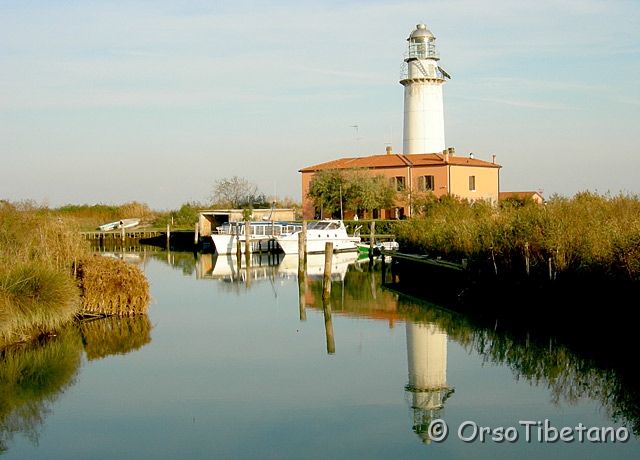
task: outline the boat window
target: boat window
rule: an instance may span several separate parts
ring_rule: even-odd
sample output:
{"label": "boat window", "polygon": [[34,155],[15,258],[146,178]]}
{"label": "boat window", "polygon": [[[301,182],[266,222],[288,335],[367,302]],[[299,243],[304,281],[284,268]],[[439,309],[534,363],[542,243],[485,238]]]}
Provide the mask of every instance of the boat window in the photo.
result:
{"label": "boat window", "polygon": [[329,222],[323,221],[318,221],[311,224],[310,224],[308,228],[316,230],[322,230],[326,229],[329,224]]}
{"label": "boat window", "polygon": [[327,225],[327,230],[332,230],[339,229],[339,223],[335,222],[330,222],[328,226]]}

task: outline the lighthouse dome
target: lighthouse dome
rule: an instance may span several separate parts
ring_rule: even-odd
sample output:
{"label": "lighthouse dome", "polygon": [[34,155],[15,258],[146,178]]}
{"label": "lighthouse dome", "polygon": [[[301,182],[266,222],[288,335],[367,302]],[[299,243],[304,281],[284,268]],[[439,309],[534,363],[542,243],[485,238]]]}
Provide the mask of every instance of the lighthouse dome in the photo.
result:
{"label": "lighthouse dome", "polygon": [[415,29],[410,35],[408,40],[418,41],[422,41],[425,39],[435,39],[435,36],[427,29],[425,24],[418,24]]}

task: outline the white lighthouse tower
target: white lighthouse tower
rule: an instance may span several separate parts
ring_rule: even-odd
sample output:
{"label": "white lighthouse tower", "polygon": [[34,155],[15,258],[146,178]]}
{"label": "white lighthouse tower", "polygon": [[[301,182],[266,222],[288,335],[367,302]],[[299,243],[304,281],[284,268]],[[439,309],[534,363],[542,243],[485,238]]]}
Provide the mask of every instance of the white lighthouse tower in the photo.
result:
{"label": "white lighthouse tower", "polygon": [[424,24],[418,24],[407,40],[409,44],[400,82],[404,87],[404,109],[403,154],[440,153],[445,149],[443,96],[442,87],[446,79],[451,78],[438,64],[439,59],[435,47],[435,36],[428,30]]}

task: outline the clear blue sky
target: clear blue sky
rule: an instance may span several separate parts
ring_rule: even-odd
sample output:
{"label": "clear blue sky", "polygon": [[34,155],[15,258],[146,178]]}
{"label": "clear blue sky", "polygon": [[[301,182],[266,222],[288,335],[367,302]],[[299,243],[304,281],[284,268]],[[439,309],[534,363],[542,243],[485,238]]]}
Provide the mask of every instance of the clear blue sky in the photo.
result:
{"label": "clear blue sky", "polygon": [[570,196],[582,190],[640,193],[640,3],[636,0],[441,1],[226,1],[34,1],[2,0],[0,6],[0,199],[30,199],[47,205],[144,202],[156,209],[173,209],[190,200],[206,201],[215,180],[236,175],[252,180],[265,194],[300,199],[300,168],[347,156],[382,154],[389,143],[398,154],[402,149],[403,88],[398,82],[408,35],[422,21],[434,33],[443,68],[453,77],[444,86],[446,143],[459,153],[490,161],[494,153],[501,165],[501,190],[536,190]]}

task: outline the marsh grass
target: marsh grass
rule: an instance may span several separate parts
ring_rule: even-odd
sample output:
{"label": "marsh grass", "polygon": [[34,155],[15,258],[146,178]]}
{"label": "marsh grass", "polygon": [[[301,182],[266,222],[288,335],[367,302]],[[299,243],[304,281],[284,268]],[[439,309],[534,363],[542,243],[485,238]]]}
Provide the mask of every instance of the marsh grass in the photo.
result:
{"label": "marsh grass", "polygon": [[33,337],[55,333],[74,318],[80,306],[78,289],[74,282],[72,277],[59,271],[33,264],[26,264],[4,272],[0,277],[0,347],[10,343],[28,340]]}
{"label": "marsh grass", "polygon": [[546,205],[524,202],[519,203],[507,202],[496,208],[481,202],[472,204],[447,197],[424,208],[423,217],[397,222],[396,236],[404,251],[457,260],[465,258],[472,264],[481,265],[492,264],[496,272],[520,276],[529,268],[530,276],[548,276],[550,265],[554,276],[587,274],[634,281],[640,280],[640,199],[636,196],[622,194],[615,196],[583,192],[571,198],[553,197]]}
{"label": "marsh grass", "polygon": [[98,255],[90,255],[78,261],[77,270],[77,275],[80,288],[82,292],[82,311],[86,313],[127,316],[146,313],[150,301],[149,284],[145,276],[139,268],[124,261]]}
{"label": "marsh grass", "polygon": [[10,343],[28,340],[58,331],[62,326],[73,319],[80,306],[79,293],[72,274],[74,261],[88,252],[88,247],[74,227],[53,216],[49,210],[36,207],[29,202],[16,204],[0,201],[0,348]]}

